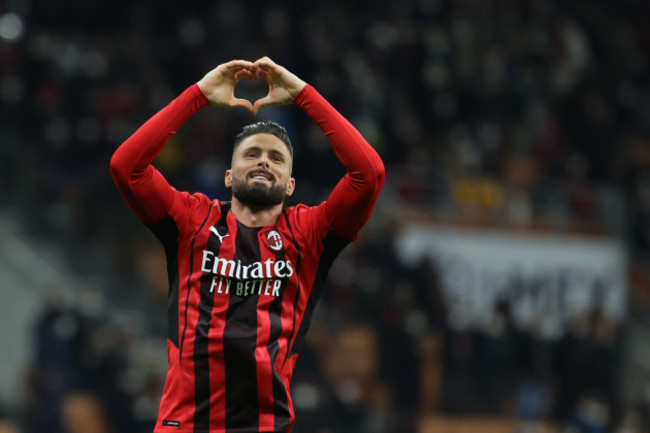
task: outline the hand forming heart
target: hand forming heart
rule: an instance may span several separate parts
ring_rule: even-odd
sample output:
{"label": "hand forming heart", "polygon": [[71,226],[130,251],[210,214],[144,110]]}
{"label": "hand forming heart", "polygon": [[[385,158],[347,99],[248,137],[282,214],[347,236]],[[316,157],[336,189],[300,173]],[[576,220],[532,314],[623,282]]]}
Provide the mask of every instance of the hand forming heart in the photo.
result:
{"label": "hand forming heart", "polygon": [[[306,83],[285,68],[277,64],[267,57],[263,57],[254,63],[242,60],[234,60],[220,65],[205,75],[197,84],[212,105],[228,107],[242,107],[256,115],[260,108],[270,105],[282,105],[291,104],[299,93],[305,87]],[[256,82],[261,76],[267,83],[269,88],[267,95],[257,100],[253,103],[245,99],[235,97],[234,92],[236,86],[244,77]]]}

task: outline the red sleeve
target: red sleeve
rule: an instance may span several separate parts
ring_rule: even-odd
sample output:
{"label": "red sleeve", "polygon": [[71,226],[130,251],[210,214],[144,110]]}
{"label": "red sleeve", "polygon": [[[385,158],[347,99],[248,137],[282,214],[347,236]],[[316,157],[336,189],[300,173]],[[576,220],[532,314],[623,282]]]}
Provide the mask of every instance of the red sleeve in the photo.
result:
{"label": "red sleeve", "polygon": [[178,128],[203,107],[210,103],[195,83],[173,101],[146,122],[116,150],[111,159],[110,166],[113,178],[118,188],[130,207],[143,223],[150,224],[158,221],[168,214],[174,202],[177,191],[169,185],[160,172],[151,165],[155,158],[159,155],[169,138]]}
{"label": "red sleeve", "polygon": [[295,104],[302,108],[313,121],[317,123],[320,128],[328,138],[338,158],[347,169],[346,175],[338,182],[325,204],[325,211],[330,224],[336,233],[348,239],[355,240],[359,231],[367,221],[371,214],[384,182],[385,170],[381,159],[377,153],[349,121],[336,110],[311,86],[307,85],[295,99]]}

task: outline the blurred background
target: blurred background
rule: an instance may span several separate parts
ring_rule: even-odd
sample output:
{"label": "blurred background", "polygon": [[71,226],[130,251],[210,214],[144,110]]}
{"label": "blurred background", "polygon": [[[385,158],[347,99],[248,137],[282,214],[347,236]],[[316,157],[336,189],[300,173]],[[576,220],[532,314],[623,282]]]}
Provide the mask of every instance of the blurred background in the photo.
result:
{"label": "blurred background", "polygon": [[[108,165],[113,150],[143,122],[216,65],[235,58],[254,60],[266,54],[316,87],[376,148],[387,165],[387,183],[372,218],[358,242],[346,249],[333,268],[295,372],[292,389],[297,416],[294,433],[650,432],[650,3],[643,0],[422,0],[337,2],[253,1],[0,0],[0,433],[139,433],[152,431],[166,370],[166,275],[163,249],[129,210],[111,181]],[[175,187],[228,199],[222,180],[229,163],[233,134],[256,118],[244,111],[207,108],[188,121],[169,142],[156,164]],[[296,202],[320,204],[343,173],[324,136],[297,107],[267,107],[258,116],[285,124],[295,145]],[[237,95],[255,100],[267,91],[262,83],[240,83]]]}

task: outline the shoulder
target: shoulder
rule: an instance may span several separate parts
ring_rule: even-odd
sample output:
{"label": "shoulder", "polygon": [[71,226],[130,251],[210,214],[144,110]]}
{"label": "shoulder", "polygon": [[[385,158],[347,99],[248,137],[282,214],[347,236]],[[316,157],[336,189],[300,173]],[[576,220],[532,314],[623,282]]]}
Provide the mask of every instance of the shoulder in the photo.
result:
{"label": "shoulder", "polygon": [[175,198],[174,206],[174,210],[194,211],[202,208],[206,208],[216,204],[212,202],[218,202],[218,200],[212,200],[204,194],[199,192],[193,193],[185,191],[178,191]]}
{"label": "shoulder", "polygon": [[208,216],[213,212],[219,212],[225,203],[217,199],[212,199],[203,193],[198,192],[194,193],[186,192],[179,192],[176,197],[171,213],[174,218],[180,221],[186,221],[185,226],[193,230],[194,226],[201,225]]}
{"label": "shoulder", "polygon": [[337,234],[327,216],[325,202],[317,206],[297,205],[285,209],[285,213],[289,228],[297,243],[303,247],[303,253],[307,256],[309,256],[316,260],[323,258],[331,262],[351,240],[342,237]]}
{"label": "shoulder", "polygon": [[324,215],[324,202],[317,206],[310,206],[303,204],[298,204],[294,206],[287,207],[284,212],[290,218],[297,221],[300,220],[309,220],[318,219],[321,215]]}
{"label": "shoulder", "polygon": [[290,228],[302,236],[309,238],[317,238],[322,237],[331,229],[331,225],[328,220],[325,208],[325,201],[319,205],[315,206],[311,206],[300,204],[286,208],[284,212],[289,224]]}

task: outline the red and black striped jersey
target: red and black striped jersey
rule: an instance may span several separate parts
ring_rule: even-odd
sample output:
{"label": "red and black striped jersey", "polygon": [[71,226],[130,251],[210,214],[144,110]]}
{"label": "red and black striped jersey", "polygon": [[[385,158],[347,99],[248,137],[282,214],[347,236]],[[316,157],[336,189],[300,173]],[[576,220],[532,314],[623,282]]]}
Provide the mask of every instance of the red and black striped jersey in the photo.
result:
{"label": "red and black striped jersey", "polygon": [[289,387],[294,366],[327,274],[333,261],[367,221],[383,184],[384,170],[380,158],[360,134],[308,84],[295,101],[320,127],[329,138],[335,152],[348,171],[325,202],[313,207],[302,205],[286,208],[273,226],[248,227],[236,220],[228,202],[212,199],[200,193],[192,194],[175,190],[151,164],[173,132],[209,102],[195,84],[148,121],[114,152],[111,168],[115,181],[130,207],[161,241],[165,249],[169,282],[168,321],[168,369],[155,432],[206,432],[251,433],[290,431],[294,416]]}

